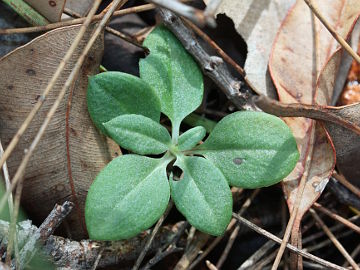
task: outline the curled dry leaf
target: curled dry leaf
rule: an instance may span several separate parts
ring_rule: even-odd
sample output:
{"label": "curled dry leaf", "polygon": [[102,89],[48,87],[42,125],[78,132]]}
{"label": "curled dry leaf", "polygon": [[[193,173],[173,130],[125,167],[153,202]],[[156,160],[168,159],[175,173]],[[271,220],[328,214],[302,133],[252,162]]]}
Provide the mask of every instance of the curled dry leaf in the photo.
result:
{"label": "curled dry leaf", "polygon": [[66,0],[25,0],[25,3],[26,2],[30,5],[37,11],[51,22],[56,22],[60,21]]}
{"label": "curled dry leaf", "polygon": [[[103,38],[99,38],[94,45],[85,62],[76,81],[66,96],[53,118],[26,169],[22,202],[24,207],[35,221],[40,222],[47,216],[55,204],[68,200],[75,202],[76,207],[67,220],[73,238],[82,238],[87,236],[82,224],[84,203],[88,188],[97,174],[111,159],[110,150],[105,140],[95,128],[91,121],[87,111],[86,92],[88,81],[88,76],[95,74],[98,70],[103,50]],[[0,61],[1,72],[0,77],[0,137],[5,147],[10,141],[38,99],[78,32],[80,26],[70,26],[51,31],[35,39],[26,45],[15,50],[4,57]],[[31,124],[8,161],[10,173],[14,174],[24,154],[25,149],[29,146],[66,79],[90,36],[93,29],[89,29],[82,41],[39,112]]]}
{"label": "curled dry leaf", "polygon": [[237,32],[243,37],[247,44],[248,49],[248,53],[244,67],[247,77],[261,94],[267,95],[273,97],[275,96],[275,91],[268,73],[268,61],[271,50],[271,46],[282,21],[289,9],[296,0],[261,0],[243,1],[223,0],[215,13],[219,14],[224,13],[232,19],[235,25]]}
{"label": "curled dry leaf", "polygon": [[[269,66],[271,75],[278,92],[280,101],[287,103],[300,103],[325,105],[330,103],[334,78],[327,81],[317,81],[321,70],[338,45],[330,34],[312,13],[303,0],[298,0],[285,19],[279,31],[273,46]],[[284,118],[285,122],[290,126],[297,140],[300,152],[300,159],[295,169],[283,182],[283,188],[290,209],[293,209],[299,183],[302,178],[306,181],[305,187],[295,221],[292,233],[292,242],[297,245],[298,231],[302,216],[319,196],[326,185],[335,163],[334,153],[331,142],[327,139],[328,135],[322,127],[313,120],[302,118]],[[339,34],[346,37],[354,22],[360,9],[360,2],[355,0],[341,1],[327,1],[316,1],[317,7]],[[339,63],[339,59],[334,59],[327,71],[323,69],[322,76],[335,76],[335,71]]]}

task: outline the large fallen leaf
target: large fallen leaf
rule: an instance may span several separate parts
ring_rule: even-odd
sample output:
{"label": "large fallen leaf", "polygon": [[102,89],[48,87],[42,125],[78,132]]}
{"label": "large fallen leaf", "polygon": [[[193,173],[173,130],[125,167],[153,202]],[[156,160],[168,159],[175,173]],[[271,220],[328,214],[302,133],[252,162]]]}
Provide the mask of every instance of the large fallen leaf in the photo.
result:
{"label": "large fallen leaf", "polygon": [[[103,52],[103,38],[99,38],[94,45],[85,62],[77,80],[72,87],[73,93],[70,107],[68,103],[70,97],[68,93],[53,118],[26,169],[22,202],[24,207],[36,222],[42,222],[56,203],[61,203],[67,199],[76,202],[76,208],[67,219],[72,238],[78,238],[87,237],[82,223],[84,203],[88,188],[97,174],[111,159],[107,143],[95,128],[90,119],[87,111],[86,92],[88,81],[88,76],[97,72]],[[70,26],[49,32],[10,53],[0,60],[1,73],[0,78],[0,136],[5,148],[14,135],[27,115],[38,99],[79,30],[79,26]],[[89,29],[80,45],[39,112],[31,124],[8,161],[9,170],[13,176],[24,154],[39,128],[46,114],[71,71],[76,60],[89,37],[92,29]]]}
{"label": "large fallen leaf", "polygon": [[[271,75],[278,92],[280,101],[287,103],[300,103],[325,105],[330,103],[332,93],[328,84],[317,87],[317,80],[321,69],[335,50],[339,46],[330,34],[312,14],[310,10],[302,0],[298,0],[285,19],[279,31],[273,46],[269,66]],[[292,130],[297,140],[300,152],[300,159],[294,171],[284,180],[283,185],[284,192],[287,199],[290,211],[293,209],[300,179],[304,178],[306,182],[304,192],[300,203],[292,233],[292,243],[298,245],[299,228],[302,216],[319,196],[326,185],[335,163],[334,151],[331,144],[327,138],[327,134],[319,124],[310,119],[298,118],[286,118],[285,120]],[[314,1],[321,12],[339,34],[345,37],[350,30],[360,9],[360,2],[355,0],[341,1]],[[333,67],[330,73],[334,77],[336,67]]]}
{"label": "large fallen leaf", "polygon": [[64,7],[66,1],[64,0],[25,0],[25,2],[26,2],[30,5],[37,11],[51,22],[56,22],[60,21],[61,17]]}
{"label": "large fallen leaf", "polygon": [[275,91],[268,73],[268,61],[271,50],[271,46],[278,30],[282,21],[289,9],[296,0],[254,0],[250,1],[240,0],[236,1],[230,0],[223,0],[216,12],[218,14],[224,13],[233,20],[237,32],[243,37],[247,44],[248,50],[244,69],[248,78],[259,92],[262,94],[274,97]]}

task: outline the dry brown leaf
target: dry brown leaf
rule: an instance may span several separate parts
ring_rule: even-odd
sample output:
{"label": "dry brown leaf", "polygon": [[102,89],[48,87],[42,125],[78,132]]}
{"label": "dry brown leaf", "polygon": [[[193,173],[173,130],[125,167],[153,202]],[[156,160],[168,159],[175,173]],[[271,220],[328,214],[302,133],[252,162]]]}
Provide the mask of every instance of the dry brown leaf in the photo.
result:
{"label": "dry brown leaf", "polygon": [[93,4],[95,0],[66,0],[66,2],[65,7],[70,10],[79,14],[82,16],[86,16]]}
{"label": "dry brown leaf", "polygon": [[[72,97],[68,93],[53,118],[26,169],[22,202],[23,206],[35,221],[42,222],[56,203],[61,203],[67,200],[75,201],[77,206],[67,220],[73,238],[81,239],[88,235],[84,232],[83,213],[84,203],[88,188],[98,172],[111,160],[111,155],[105,140],[94,127],[88,115],[86,101],[86,92],[89,75],[95,74],[98,70],[103,52],[103,36],[94,45],[85,62],[77,80],[72,87],[73,93]],[[0,137],[5,147],[10,141],[41,94],[79,30],[79,26],[70,26],[51,31],[35,39],[26,45],[15,50],[0,60],[0,66],[2,71],[0,75]],[[34,137],[61,88],[90,36],[91,29],[89,29],[71,60],[58,80],[53,90],[26,132],[8,161],[10,173],[14,174],[27,148]],[[71,97],[71,106],[67,104]]]}
{"label": "dry brown leaf", "polygon": [[[285,19],[279,31],[273,46],[269,66],[271,75],[278,92],[279,98],[283,103],[298,103],[326,105],[330,103],[332,94],[331,85],[333,86],[334,79],[320,82],[317,87],[317,80],[321,70],[326,62],[335,50],[339,46],[330,34],[312,13],[303,0],[298,0]],[[328,135],[322,127],[313,120],[302,118],[284,118],[285,122],[290,126],[296,138],[300,153],[300,159],[295,169],[283,182],[283,188],[290,210],[293,209],[300,179],[304,176],[306,181],[305,188],[299,207],[292,232],[292,244],[298,244],[299,228],[302,216],[320,195],[327,183],[335,164],[334,152],[331,142],[327,139]],[[352,26],[360,9],[360,2],[355,0],[341,1],[322,0],[316,1],[317,7],[339,34],[346,37]],[[328,70],[323,70],[323,76],[330,75],[335,78],[334,70],[338,67],[339,59],[334,60]]]}
{"label": "dry brown leaf", "polygon": [[37,11],[51,22],[56,22],[60,21],[63,11],[66,0],[25,0],[25,2],[26,2],[30,5]]}
{"label": "dry brown leaf", "polygon": [[275,96],[275,91],[268,73],[268,61],[271,49],[271,46],[282,21],[289,9],[296,0],[240,0],[236,1],[230,0],[223,0],[215,13],[220,14],[224,13],[234,21],[236,31],[243,37],[247,44],[248,52],[244,68],[248,78],[260,93],[266,95],[273,97]]}

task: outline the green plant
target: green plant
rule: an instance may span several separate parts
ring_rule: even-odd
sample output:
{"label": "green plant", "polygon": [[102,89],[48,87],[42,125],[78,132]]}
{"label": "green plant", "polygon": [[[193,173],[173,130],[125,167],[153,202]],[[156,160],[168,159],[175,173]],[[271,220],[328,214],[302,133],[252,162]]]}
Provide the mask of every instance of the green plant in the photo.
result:
{"label": "green plant", "polygon": [[[203,144],[198,144],[206,135],[205,129],[200,126],[192,128],[179,136],[180,124],[184,118],[196,109],[201,103],[203,95],[203,79],[200,69],[173,34],[161,25],[151,32],[143,44],[150,49],[150,55],[140,61],[140,78],[118,72],[106,72],[90,78],[87,99],[90,116],[100,131],[109,136],[122,147],[134,153],[121,156],[114,159],[101,171],[90,188],[87,196],[85,213],[87,228],[92,239],[111,240],[130,238],[153,225],[165,211],[171,196],[177,208],[193,226],[202,231],[214,235],[222,235],[231,219],[232,209],[232,198],[229,185],[247,188],[257,188],[274,184],[280,181],[292,171],[298,159],[298,150],[294,139],[288,127],[278,118],[261,112],[237,112],[223,118],[215,127]],[[172,126],[172,136],[159,122],[161,111],[170,119]],[[167,166],[174,161],[173,166],[180,168],[182,172],[180,179],[176,179],[171,172],[168,180]],[[140,155],[157,155],[165,153],[161,158],[153,158]]]}

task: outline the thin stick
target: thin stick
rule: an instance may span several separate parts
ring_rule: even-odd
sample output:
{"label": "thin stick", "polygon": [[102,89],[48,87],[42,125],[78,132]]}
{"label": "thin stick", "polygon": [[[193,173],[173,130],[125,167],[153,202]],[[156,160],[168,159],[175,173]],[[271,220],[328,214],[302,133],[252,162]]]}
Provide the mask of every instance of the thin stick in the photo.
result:
{"label": "thin stick", "polygon": [[[331,269],[343,270],[347,270],[347,269],[327,261],[309,253],[305,252],[305,251],[294,246],[290,244],[287,244],[286,247],[293,252],[294,252],[306,258],[318,263]],[[235,213],[233,213],[233,217],[237,219],[240,222],[258,233],[274,241],[279,244],[281,244],[282,240],[278,237],[267,231],[263,229],[251,222],[240,216]]]}
{"label": "thin stick", "polygon": [[43,244],[48,238],[55,230],[59,226],[66,216],[70,213],[73,208],[73,203],[67,201],[60,205],[56,205],[41,225],[29,239],[26,243],[22,249],[20,253],[20,263],[21,267],[25,268],[26,264],[31,260],[37,251],[36,246],[36,242],[37,244],[39,240]]}
{"label": "thin stick", "polygon": [[[353,258],[355,258],[360,252],[360,244],[352,251],[351,256]],[[347,261],[342,265],[345,267],[349,266],[348,265],[348,262]]]}
{"label": "thin stick", "polygon": [[203,11],[182,3],[176,0],[148,0],[146,1],[151,2],[163,8],[165,8],[194,22],[203,27],[206,23],[210,26],[215,27],[216,25],[215,19],[211,16],[205,16],[204,12]]}
{"label": "thin stick", "polygon": [[[68,20],[55,23],[48,24],[44,26],[28,27],[22,28],[4,29],[0,29],[0,35],[9,34],[29,33],[38,32],[48,31],[56,28],[73,25],[84,23],[85,19],[86,18],[77,18],[79,19]],[[152,4],[146,4],[144,5],[138,6],[116,11],[113,13],[114,17],[119,16],[123,16],[129,14],[135,13],[142,12],[154,9],[156,6]],[[98,21],[102,19],[104,15],[102,14],[98,14],[93,17],[91,21],[93,22]]]}
{"label": "thin stick", "polygon": [[[7,165],[5,161],[2,168],[5,182],[6,191],[10,189],[11,187],[10,178]],[[13,196],[11,192],[10,191],[8,198],[8,209],[9,207],[10,218],[12,218],[13,212],[13,206],[14,208],[13,201]],[[2,144],[0,138],[0,158],[1,158],[4,152]]]}
{"label": "thin stick", "polygon": [[311,0],[304,0],[304,1],[315,15],[327,29],[330,33],[346,51],[359,63],[360,63],[360,57],[351,47],[335,30],[315,6]]}
{"label": "thin stick", "polygon": [[25,2],[21,0],[1,0],[5,3],[29,23],[32,25],[36,25],[38,26],[45,25],[49,24],[49,21],[44,17],[40,14],[28,4]]}
{"label": "thin stick", "polygon": [[360,189],[355,186],[348,181],[347,180],[344,176],[335,172],[333,174],[334,178],[347,188],[357,196],[360,198]]}
{"label": "thin stick", "polygon": [[[236,226],[230,236],[226,246],[223,252],[216,265],[216,268],[220,269],[228,256],[235,240],[240,230],[240,225],[238,224],[236,224]],[[254,199],[258,194],[260,191],[260,189],[255,189],[257,190],[254,190],[250,197],[245,201],[239,212],[239,215],[243,215],[243,214],[249,207]]]}
{"label": "thin stick", "polygon": [[160,219],[159,219],[154,228],[142,251],[136,261],[132,269],[133,270],[138,270],[144,258],[149,250],[152,243],[157,233],[163,222],[169,213],[173,206],[173,201],[170,201],[170,202],[165,212]]}
{"label": "thin stick", "polygon": [[183,251],[185,249],[183,248],[177,247],[176,245],[182,235],[185,231],[186,227],[188,226],[188,222],[185,222],[179,227],[178,232],[171,242],[172,243],[167,243],[160,248],[152,259],[150,259],[146,265],[141,269],[143,270],[147,270],[151,268],[164,258],[170,254],[177,252]]}
{"label": "thin stick", "polygon": [[96,269],[99,264],[101,258],[104,251],[104,247],[99,253],[95,261],[93,266],[92,266],[91,270],[96,270]]}
{"label": "thin stick", "polygon": [[[289,240],[294,223],[297,215],[298,211],[302,198],[309,172],[312,156],[313,147],[311,147],[307,156],[305,164],[304,172],[301,178],[293,208],[291,211],[290,217],[284,235],[282,242],[274,262],[272,266],[271,270],[275,270],[277,269],[279,265],[287,244]],[[315,128],[311,128],[310,141],[310,145],[314,145],[313,144],[315,137]],[[312,125],[316,124],[313,120]]]}
{"label": "thin stick", "polygon": [[207,17],[214,17],[216,11],[220,5],[222,1],[223,0],[210,0],[205,9],[204,14]]}
{"label": "thin stick", "polygon": [[75,51],[75,50],[81,41],[87,29],[91,22],[91,19],[95,14],[102,0],[97,0],[94,4],[88,15],[85,19],[83,24],[80,28],[78,33],[64,57],[60,62],[56,70],[42,94],[35,105],[30,112],[13,138],[10,142],[4,153],[0,159],[0,168],[4,164],[16,146],[22,136],[45,101],[46,98],[50,92],[53,88],[56,82],[62,73],[66,65],[70,60]]}
{"label": "thin stick", "polygon": [[218,268],[208,260],[205,261],[207,262],[205,262],[208,269],[211,270],[218,270]]}
{"label": "thin stick", "polygon": [[[105,31],[106,31],[120,38],[137,47],[142,49],[146,54],[149,53],[149,50],[130,36],[123,33],[114,29],[114,28],[107,26],[105,27]],[[65,8],[64,11],[64,13],[74,18],[80,18],[83,17],[79,14],[69,9]],[[104,11],[110,7],[110,4],[109,6],[108,6],[101,12],[104,13]]]}
{"label": "thin stick", "polygon": [[[126,0],[114,0],[114,6],[109,11],[103,18],[97,27],[94,32],[76,63],[73,69],[63,87],[60,91],[57,98],[48,113],[45,119],[29,148],[26,153],[17,170],[13,179],[11,187],[10,192],[12,191],[19,180],[22,179],[28,162],[29,162],[31,156],[41,139],[48,125],[49,124],[66,92],[76,77],[88,53],[108,21],[117,6],[126,2]],[[0,212],[4,206],[6,198],[9,195],[7,191],[0,202]]]}
{"label": "thin stick", "polygon": [[346,219],[339,215],[334,213],[328,209],[324,207],[318,203],[314,202],[313,207],[314,207],[323,213],[335,220],[340,222],[346,226],[359,234],[360,234],[360,227]]}
{"label": "thin stick", "polygon": [[335,236],[329,229],[326,225],[317,214],[314,209],[310,209],[309,211],[313,217],[330,239],[339,251],[355,270],[360,270],[360,268],[350,255],[345,249]]}
{"label": "thin stick", "polygon": [[[84,23],[80,28],[79,32],[74,41],[71,45],[65,56],[62,60],[41,97],[33,108],[12,140],[0,160],[0,166],[3,165],[17,144],[23,134],[41,107],[44,102],[46,97],[53,87],[64,69],[65,66],[70,59],[81,40],[87,28],[91,21],[91,17],[95,14],[102,0],[97,0],[94,4]],[[8,197],[18,182],[19,182],[16,192],[13,216],[11,220],[7,250],[6,263],[11,263],[11,258],[13,246],[16,236],[16,224],[19,210],[23,184],[23,177],[26,167],[31,155],[35,149],[47,126],[51,118],[47,121],[46,119],[30,147],[29,151],[26,153],[16,172],[10,187],[4,195],[0,203],[0,211],[2,210]],[[57,106],[53,112],[52,115],[56,112]],[[51,109],[48,114],[52,112]]]}

